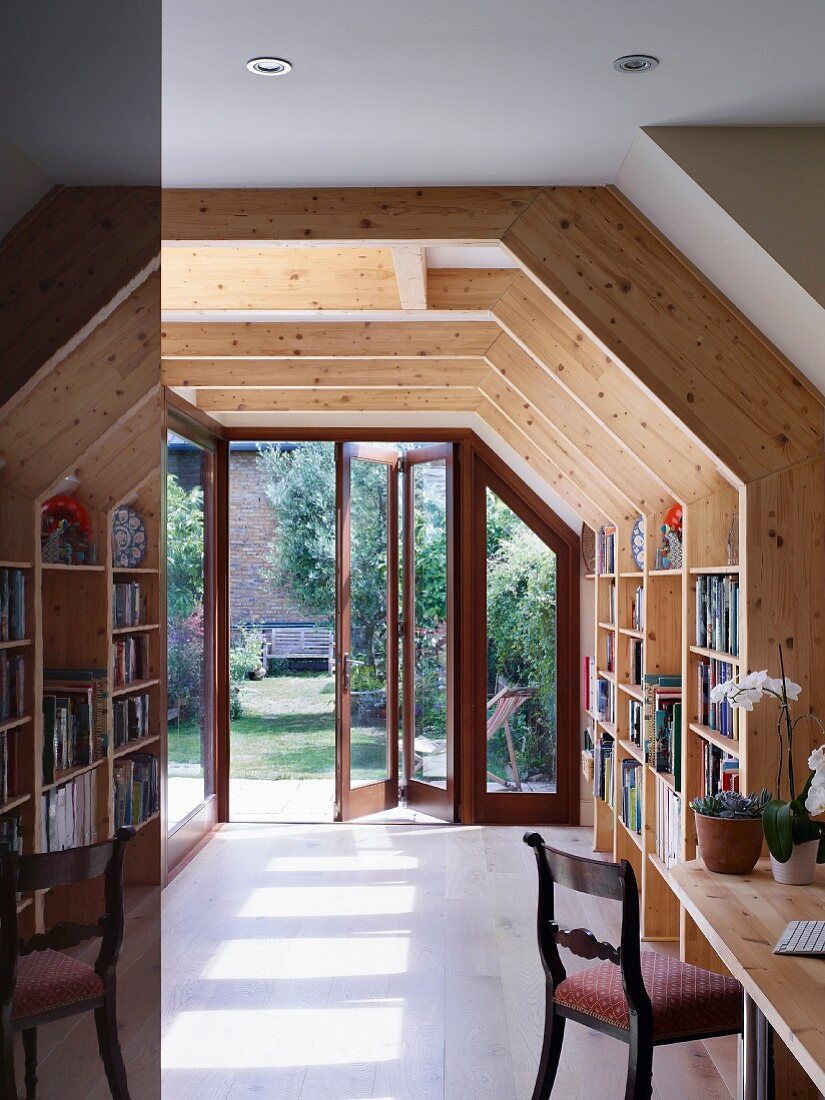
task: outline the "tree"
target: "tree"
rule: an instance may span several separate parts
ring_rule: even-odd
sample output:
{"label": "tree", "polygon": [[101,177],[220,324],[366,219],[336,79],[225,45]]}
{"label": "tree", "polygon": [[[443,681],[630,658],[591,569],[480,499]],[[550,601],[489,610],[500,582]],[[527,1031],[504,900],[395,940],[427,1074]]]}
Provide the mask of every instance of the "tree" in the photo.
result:
{"label": "tree", "polygon": [[187,491],[180,484],[176,475],[170,473],[167,477],[167,555],[168,615],[170,619],[186,619],[203,603],[204,580],[204,501],[202,488],[198,485]]}
{"label": "tree", "polygon": [[[292,447],[275,444],[262,444],[259,451],[259,466],[274,515],[276,533],[270,553],[270,575],[275,583],[289,589],[308,617],[332,622],[335,605],[336,513],[336,475],[334,446],[323,442],[310,442]],[[357,461],[352,466],[351,547],[351,599],[354,646],[373,674],[382,670],[385,659],[386,581],[387,477],[384,465]]]}

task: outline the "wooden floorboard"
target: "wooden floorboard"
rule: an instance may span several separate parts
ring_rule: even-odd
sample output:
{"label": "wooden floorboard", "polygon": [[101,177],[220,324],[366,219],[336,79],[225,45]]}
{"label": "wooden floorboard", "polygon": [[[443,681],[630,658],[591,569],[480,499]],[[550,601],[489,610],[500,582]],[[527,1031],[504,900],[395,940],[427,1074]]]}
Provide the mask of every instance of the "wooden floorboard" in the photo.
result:
{"label": "wooden floorboard", "polygon": [[[262,1096],[302,1100],[530,1100],[536,1070],[542,1025],[543,989],[535,941],[535,866],[518,828],[238,824],[222,828],[163,895],[163,1100],[235,1100]],[[655,1100],[730,1100],[735,1078],[736,1043],[726,1039],[661,1049],[654,1059]],[[627,1049],[615,1040],[569,1025],[555,1095],[566,1100],[609,1100],[622,1095]],[[559,891],[559,918],[616,937],[617,907]],[[547,827],[544,834],[560,847],[590,855],[590,831]]]}

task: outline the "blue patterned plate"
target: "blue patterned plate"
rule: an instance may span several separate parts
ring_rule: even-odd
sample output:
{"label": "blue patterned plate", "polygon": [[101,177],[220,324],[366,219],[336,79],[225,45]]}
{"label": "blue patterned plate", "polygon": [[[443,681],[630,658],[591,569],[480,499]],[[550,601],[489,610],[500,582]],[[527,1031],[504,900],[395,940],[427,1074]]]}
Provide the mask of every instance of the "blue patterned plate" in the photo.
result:
{"label": "blue patterned plate", "polygon": [[639,570],[643,572],[644,566],[644,516],[639,516],[636,520],[633,527],[631,537],[631,551],[634,562]]}
{"label": "blue patterned plate", "polygon": [[126,569],[138,567],[145,556],[147,546],[145,525],[142,517],[130,507],[120,507],[114,510],[112,523],[113,563],[115,568]]}

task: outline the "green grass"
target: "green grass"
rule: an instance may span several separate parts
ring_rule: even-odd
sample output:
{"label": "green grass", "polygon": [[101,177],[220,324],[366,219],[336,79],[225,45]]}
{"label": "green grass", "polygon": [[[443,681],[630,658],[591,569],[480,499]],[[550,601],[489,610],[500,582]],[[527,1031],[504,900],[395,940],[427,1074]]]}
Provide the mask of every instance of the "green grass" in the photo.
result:
{"label": "green grass", "polygon": [[[335,705],[333,676],[316,673],[271,677],[259,682],[246,682],[241,686],[242,717],[231,721],[231,777],[251,779],[331,779],[335,773]],[[386,750],[383,730],[355,726],[352,731],[352,777],[361,780],[381,778],[384,774]],[[200,732],[194,723],[182,723],[178,733],[173,725],[169,731],[169,759],[173,763],[197,769],[200,762]]]}

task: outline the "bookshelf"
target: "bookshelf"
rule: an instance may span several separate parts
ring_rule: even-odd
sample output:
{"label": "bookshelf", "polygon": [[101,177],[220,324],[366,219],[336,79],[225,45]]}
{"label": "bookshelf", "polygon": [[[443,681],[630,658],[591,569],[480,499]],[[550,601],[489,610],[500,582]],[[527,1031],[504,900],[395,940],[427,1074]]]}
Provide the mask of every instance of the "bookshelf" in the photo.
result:
{"label": "bookshelf", "polygon": [[[22,637],[6,637],[0,628],[0,662],[20,657],[24,666],[23,713],[0,714],[0,737],[16,739],[17,779],[4,802],[0,799],[0,834],[8,821],[20,816],[23,852],[45,851],[48,843],[42,800],[74,788],[75,828],[86,818],[91,836],[98,840],[111,836],[115,828],[115,777],[134,753],[160,758],[163,735],[161,644],[160,489],[159,461],[136,467],[140,481],[126,488],[126,479],[121,477],[114,495],[98,469],[100,480],[82,478],[74,496],[88,508],[99,562],[74,566],[40,561],[40,506],[51,490],[38,499],[27,498],[6,485],[0,485],[0,570],[20,570],[25,581],[25,629]],[[106,736],[97,754],[66,767],[55,767],[53,776],[44,773],[44,698],[60,691],[51,688],[45,672],[55,670],[102,670]],[[100,882],[39,892],[21,899],[19,907],[22,935],[30,935],[63,919],[96,919],[101,910]],[[114,569],[110,535],[114,507],[128,502],[143,515],[147,529],[147,554],[138,569]],[[127,852],[125,875],[130,884],[160,883],[161,816],[152,805]],[[118,697],[146,694],[146,736],[116,747],[113,736],[113,707]],[[115,683],[113,649],[118,640],[139,635],[146,638],[147,668],[139,680],[119,687]],[[139,582],[143,608],[140,621],[124,629],[114,623],[115,584]],[[81,789],[86,799],[80,811]]]}
{"label": "bookshelf", "polygon": [[[703,791],[705,746],[727,753],[742,764],[741,742],[726,737],[698,712],[698,666],[703,662],[726,659],[735,670],[744,659],[745,616],[742,612],[739,655],[700,644],[696,634],[697,587],[714,583],[718,577],[740,578],[740,565],[727,565],[732,520],[741,508],[739,491],[733,488],[683,508],[683,560],[680,568],[654,569],[666,509],[646,515],[644,568],[640,571],[632,558],[631,539],[635,517],[620,519],[612,526],[616,537],[612,554],[600,554],[598,563],[613,567],[595,572],[595,650],[598,678],[609,675],[616,688],[615,722],[608,722],[597,712],[592,712],[596,749],[605,744],[612,757],[610,800],[595,796],[593,848],[632,863],[641,890],[642,934],[645,941],[680,941],[683,958],[709,966],[709,950],[697,928],[688,920],[670,886],[667,858],[693,859],[697,850],[690,799]],[[674,770],[657,771],[644,744],[650,741],[652,694],[646,698],[645,684],[652,677],[681,677],[682,701],[678,777]],[[608,670],[608,640],[612,640],[616,662]],[[597,546],[604,545],[604,532],[597,533]],[[672,818],[678,806],[678,828]]]}

